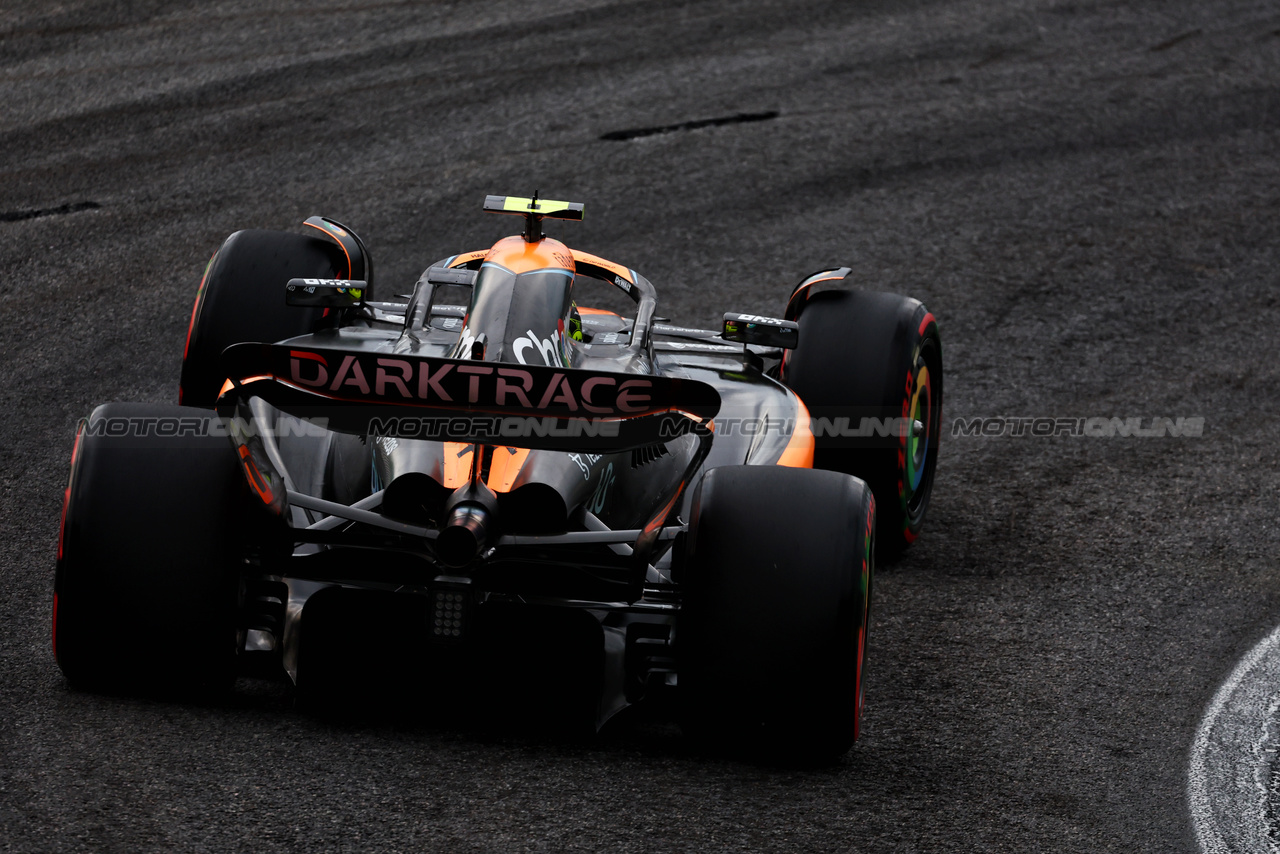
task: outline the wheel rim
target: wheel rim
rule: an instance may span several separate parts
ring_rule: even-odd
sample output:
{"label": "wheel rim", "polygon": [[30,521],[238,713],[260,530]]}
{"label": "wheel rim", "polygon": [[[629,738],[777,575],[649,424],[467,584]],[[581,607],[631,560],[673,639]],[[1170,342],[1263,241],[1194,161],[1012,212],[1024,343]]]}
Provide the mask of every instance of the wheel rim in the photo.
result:
{"label": "wheel rim", "polygon": [[[912,422],[905,447],[902,491],[906,516],[904,523],[909,533],[922,517],[930,494],[937,453],[940,424],[940,367],[937,363],[939,355],[934,340],[926,339],[918,352],[914,368],[915,377],[907,409]],[[923,427],[917,436],[914,428],[916,421]]]}
{"label": "wheel rim", "polygon": [[[910,405],[911,433],[908,442],[907,467],[907,481],[911,495],[919,491],[924,479],[933,425],[932,410],[932,395],[931,378],[927,365],[921,363],[918,367],[916,380]],[[920,423],[923,429],[917,434],[914,427],[914,423]]]}

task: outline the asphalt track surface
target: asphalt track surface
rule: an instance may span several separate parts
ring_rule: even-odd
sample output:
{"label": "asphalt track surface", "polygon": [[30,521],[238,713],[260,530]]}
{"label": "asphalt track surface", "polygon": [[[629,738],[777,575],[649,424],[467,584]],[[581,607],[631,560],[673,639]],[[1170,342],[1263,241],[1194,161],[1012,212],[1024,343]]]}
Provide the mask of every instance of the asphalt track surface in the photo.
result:
{"label": "asphalt track surface", "polygon": [[[1239,659],[1280,621],[1276,472],[1280,224],[1280,8],[1269,2],[584,2],[435,4],[230,2],[36,3],[0,8],[0,680],[0,847],[9,850],[523,850],[1196,851],[1186,794],[1188,755],[1202,714]],[[529,194],[587,202],[587,222],[553,227],[561,238],[640,270],[658,286],[664,316],[713,324],[724,310],[779,312],[792,283],[825,264],[854,264],[861,284],[921,297],[940,319],[947,367],[945,417],[1204,418],[1202,436],[947,436],[927,531],[903,561],[879,569],[864,737],[839,767],[809,772],[699,756],[661,718],[635,718],[587,742],[507,728],[388,719],[332,723],[295,711],[287,690],[246,683],[229,703],[196,705],[80,694],[66,687],[49,652],[49,616],[58,515],[75,421],[101,401],[173,401],[193,291],[210,252],[238,227],[292,228],[316,212],[350,224],[367,239],[384,283],[411,283],[430,260],[493,242],[508,224],[478,211],[485,193]]]}

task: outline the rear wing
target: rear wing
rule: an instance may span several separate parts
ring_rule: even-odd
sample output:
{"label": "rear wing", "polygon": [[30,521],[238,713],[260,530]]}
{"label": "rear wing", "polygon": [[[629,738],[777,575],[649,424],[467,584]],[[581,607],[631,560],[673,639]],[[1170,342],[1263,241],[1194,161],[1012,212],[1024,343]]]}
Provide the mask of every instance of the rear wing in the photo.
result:
{"label": "rear wing", "polygon": [[289,414],[335,431],[366,436],[407,438],[593,453],[615,453],[666,442],[692,432],[702,432],[720,408],[720,396],[712,386],[690,379],[565,368],[306,346],[247,343],[226,348],[221,363],[229,379],[216,405],[220,417],[233,418],[240,406],[254,396]]}

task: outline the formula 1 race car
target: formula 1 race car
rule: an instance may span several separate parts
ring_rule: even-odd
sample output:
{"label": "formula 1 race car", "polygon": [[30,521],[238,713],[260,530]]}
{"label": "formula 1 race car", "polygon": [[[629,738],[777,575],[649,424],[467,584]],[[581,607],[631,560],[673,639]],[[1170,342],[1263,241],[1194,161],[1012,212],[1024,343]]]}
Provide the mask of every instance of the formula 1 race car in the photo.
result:
{"label": "formula 1 race car", "polygon": [[[106,404],[77,429],[60,534],[53,609],[54,656],[73,686],[148,691],[229,686],[238,674],[288,674],[303,701],[351,697],[352,686],[395,681],[436,706],[498,684],[498,702],[519,707],[525,687],[549,685],[581,701],[596,727],[648,696],[670,697],[685,732],[715,745],[745,742],[789,758],[823,760],[841,756],[859,735],[874,556],[896,554],[920,532],[936,470],[942,394],[942,351],[934,316],[912,298],[843,288],[850,268],[823,270],[794,287],[782,318],[728,312],[717,331],[670,325],[657,317],[655,288],[638,272],[544,236],[543,219],[581,220],[583,205],[489,195],[484,210],[523,216],[523,233],[428,266],[409,293],[377,301],[371,258],[360,238],[333,220],[313,216],[303,234],[248,229],[231,235],[208,263],[191,315],[177,404]],[[631,299],[633,313],[577,306],[587,286]]]}

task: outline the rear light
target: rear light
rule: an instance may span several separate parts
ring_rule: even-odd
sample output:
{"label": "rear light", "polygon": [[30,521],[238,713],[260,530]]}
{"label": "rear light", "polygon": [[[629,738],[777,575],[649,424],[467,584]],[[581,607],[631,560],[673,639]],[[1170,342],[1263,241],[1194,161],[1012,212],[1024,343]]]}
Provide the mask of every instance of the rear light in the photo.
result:
{"label": "rear light", "polygon": [[460,640],[465,636],[470,614],[470,593],[468,589],[452,585],[434,588],[431,593],[432,607],[431,606],[430,626],[432,637],[438,640]]}

